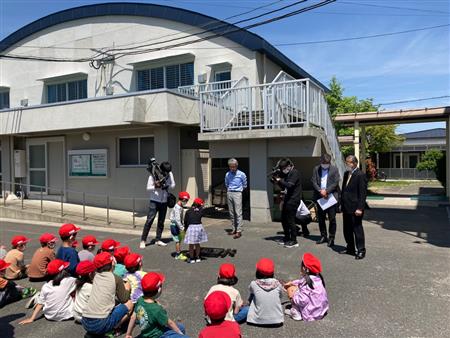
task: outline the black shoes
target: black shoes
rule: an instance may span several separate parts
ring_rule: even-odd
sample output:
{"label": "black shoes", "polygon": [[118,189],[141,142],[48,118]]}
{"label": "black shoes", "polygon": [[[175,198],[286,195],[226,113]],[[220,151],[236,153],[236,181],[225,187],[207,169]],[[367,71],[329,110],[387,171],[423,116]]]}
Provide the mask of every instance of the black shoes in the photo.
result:
{"label": "black shoes", "polygon": [[329,247],[333,247],[334,245],[334,238],[329,238],[328,241],[327,246]]}
{"label": "black shoes", "polygon": [[366,252],[366,251],[367,250],[364,249],[360,250],[356,253],[355,258],[356,260],[360,260],[365,258]]}
{"label": "black shoes", "polygon": [[328,238],[323,236],[315,243],[318,244],[328,243]]}
{"label": "black shoes", "polygon": [[288,241],[290,242],[286,242],[284,246],[286,248],[290,248],[299,247],[299,246],[298,242],[294,241]]}
{"label": "black shoes", "polygon": [[355,256],[356,253],[354,252],[356,251],[350,250],[347,248],[341,251],[339,251],[339,254],[345,254],[353,256]]}

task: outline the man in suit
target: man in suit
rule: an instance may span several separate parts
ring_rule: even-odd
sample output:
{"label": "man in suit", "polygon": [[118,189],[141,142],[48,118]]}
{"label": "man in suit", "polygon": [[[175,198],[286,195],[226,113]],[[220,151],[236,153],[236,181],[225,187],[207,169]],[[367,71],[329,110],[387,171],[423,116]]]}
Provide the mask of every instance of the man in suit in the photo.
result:
{"label": "man in suit", "polygon": [[342,204],[344,237],[348,247],[340,253],[354,255],[356,259],[363,259],[366,254],[364,231],[363,229],[362,222],[366,200],[367,190],[367,181],[365,173],[358,169],[358,160],[355,156],[351,155],[346,158],[347,170],[344,175],[342,187],[341,206]]}
{"label": "man in suit", "polygon": [[[318,165],[314,168],[312,176],[312,183],[314,190],[314,200],[316,201],[321,198],[329,198],[332,194],[336,200],[339,201],[339,186],[340,176],[337,167],[331,165],[331,156],[328,154],[322,154],[320,165]],[[334,242],[336,231],[336,214],[338,205],[336,204],[324,210],[318,205],[317,214],[321,238],[315,243],[317,244],[328,243],[329,248],[330,247],[334,246]],[[327,232],[326,219],[327,214],[328,215],[329,225],[329,236]]]}
{"label": "man in suit", "polygon": [[281,159],[278,163],[278,168],[282,174],[273,178],[274,180],[284,192],[281,213],[282,223],[284,234],[284,239],[281,243],[287,248],[291,248],[298,247],[297,236],[296,215],[298,207],[300,203],[302,192],[301,180],[299,171],[295,168],[290,159]]}

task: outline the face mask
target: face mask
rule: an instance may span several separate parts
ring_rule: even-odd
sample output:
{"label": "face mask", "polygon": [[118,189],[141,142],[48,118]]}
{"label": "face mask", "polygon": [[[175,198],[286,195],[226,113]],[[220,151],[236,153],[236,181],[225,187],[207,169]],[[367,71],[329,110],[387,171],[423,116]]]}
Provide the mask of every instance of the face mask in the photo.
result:
{"label": "face mask", "polygon": [[285,174],[288,174],[290,171],[290,169],[288,168],[286,168],[281,171]]}
{"label": "face mask", "polygon": [[321,164],[321,167],[324,169],[328,169],[330,166],[330,164]]}
{"label": "face mask", "polygon": [[187,205],[187,201],[182,201],[182,205],[183,207]]}
{"label": "face mask", "polygon": [[353,171],[353,167],[348,165],[346,167],[347,171]]}

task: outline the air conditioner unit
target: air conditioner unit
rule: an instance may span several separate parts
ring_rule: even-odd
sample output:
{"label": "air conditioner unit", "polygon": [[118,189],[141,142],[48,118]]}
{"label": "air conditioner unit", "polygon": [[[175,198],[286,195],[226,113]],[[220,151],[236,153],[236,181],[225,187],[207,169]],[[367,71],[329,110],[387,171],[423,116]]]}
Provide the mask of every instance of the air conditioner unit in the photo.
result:
{"label": "air conditioner unit", "polygon": [[198,77],[198,83],[202,84],[207,82],[207,74],[205,73],[201,74],[199,74]]}
{"label": "air conditioner unit", "polygon": [[17,178],[22,178],[26,177],[26,154],[25,150],[14,150],[14,176]]}
{"label": "air conditioner unit", "polygon": [[20,102],[20,106],[25,107],[29,106],[28,105],[28,99],[21,99]]}

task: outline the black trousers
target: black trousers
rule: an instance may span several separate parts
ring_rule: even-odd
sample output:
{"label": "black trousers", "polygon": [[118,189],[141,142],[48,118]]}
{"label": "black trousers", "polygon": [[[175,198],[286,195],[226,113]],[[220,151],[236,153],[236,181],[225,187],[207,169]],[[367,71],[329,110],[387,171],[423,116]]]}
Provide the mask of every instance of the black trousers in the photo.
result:
{"label": "black trousers", "polygon": [[281,217],[283,230],[284,232],[284,241],[287,242],[291,241],[296,242],[297,235],[296,216],[297,208],[293,206],[289,205],[284,205],[282,209]]}
{"label": "black trousers", "polygon": [[363,215],[357,216],[353,213],[343,213],[343,223],[344,237],[347,244],[347,250],[351,251],[355,251],[355,243],[357,251],[365,251],[365,241],[364,230],[362,224]]}
{"label": "black trousers", "polygon": [[328,214],[329,226],[329,237],[333,239],[335,238],[336,230],[336,205],[335,205],[325,210],[326,211],[322,210],[320,206],[317,207],[317,214],[320,232],[322,236],[327,238],[328,236],[326,224],[326,217]]}
{"label": "black trousers", "polygon": [[311,224],[312,219],[311,215],[302,215],[298,217],[296,217],[296,224],[301,226],[303,234],[309,234],[309,231],[307,226],[310,222]]}
{"label": "black trousers", "polygon": [[150,230],[156,216],[158,213],[158,218],[156,236],[155,240],[161,240],[162,233],[164,229],[164,222],[166,217],[167,211],[167,203],[161,203],[154,201],[150,201],[148,214],[147,217],[146,222],[144,226],[141,238],[142,241],[146,241]]}

